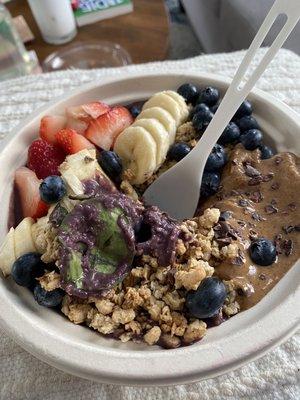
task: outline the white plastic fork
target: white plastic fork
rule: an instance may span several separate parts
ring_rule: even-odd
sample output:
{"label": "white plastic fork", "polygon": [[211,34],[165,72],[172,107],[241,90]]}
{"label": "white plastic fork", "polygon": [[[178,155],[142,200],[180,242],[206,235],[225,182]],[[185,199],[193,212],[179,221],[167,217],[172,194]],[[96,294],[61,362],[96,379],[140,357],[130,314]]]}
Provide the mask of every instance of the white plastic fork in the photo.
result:
{"label": "white plastic fork", "polygon": [[[144,199],[147,204],[156,205],[162,210],[168,213],[170,216],[180,220],[192,217],[195,213],[199,199],[200,190],[203,172],[208,157],[217,141],[227,125],[241,104],[245,99],[294,28],[300,17],[300,0],[276,0],[265,19],[242,61],[219,107],[209,125],[198,143],[190,153],[173,167],[159,177],[144,193]],[[253,59],[277,17],[282,14],[286,15],[286,22],[267,51],[258,65],[250,75],[242,86],[247,71]]]}

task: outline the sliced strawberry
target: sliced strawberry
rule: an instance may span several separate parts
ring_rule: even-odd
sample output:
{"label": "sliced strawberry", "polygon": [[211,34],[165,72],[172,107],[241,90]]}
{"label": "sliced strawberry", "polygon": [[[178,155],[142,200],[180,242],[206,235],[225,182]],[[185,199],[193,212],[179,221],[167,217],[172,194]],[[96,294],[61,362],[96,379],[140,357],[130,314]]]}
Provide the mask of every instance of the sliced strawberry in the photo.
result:
{"label": "sliced strawberry", "polygon": [[100,116],[95,120],[90,121],[89,125],[85,133],[85,137],[91,141],[91,142],[105,150],[109,150],[112,146],[117,137],[122,131],[133,123],[133,118],[131,114],[126,107],[118,106],[111,109],[111,110],[104,114]]}
{"label": "sliced strawberry", "polygon": [[70,129],[61,129],[56,135],[56,139],[59,146],[68,154],[74,154],[84,149],[88,149],[95,148],[95,146],[88,140],[83,136],[79,134],[74,130]]}
{"label": "sliced strawberry", "polygon": [[107,104],[100,102],[93,102],[87,103],[82,105],[69,107],[66,109],[67,119],[67,128],[75,129],[77,133],[82,134],[84,133],[88,126],[88,122],[99,117],[101,115],[107,112],[111,108]]}
{"label": "sliced strawberry", "polygon": [[33,171],[26,167],[22,167],[15,171],[15,183],[19,194],[21,205],[22,213],[24,218],[26,217],[39,218],[47,214],[49,206],[41,200],[39,190],[40,184],[41,182]]}
{"label": "sliced strawberry", "polygon": [[96,119],[103,114],[110,110],[110,106],[107,105],[107,104],[100,102],[94,102],[90,103],[84,104],[83,103],[82,108],[86,114],[88,114],[92,119]]}
{"label": "sliced strawberry", "polygon": [[84,135],[84,133],[88,127],[88,122],[82,121],[73,117],[69,117],[69,115],[67,119],[67,124],[66,128],[75,130],[78,134]]}
{"label": "sliced strawberry", "polygon": [[54,115],[52,116],[48,115],[50,116],[44,116],[41,120],[39,133],[41,138],[49,143],[54,144],[55,144],[55,135],[57,132],[65,127],[67,122],[67,118],[63,116]]}
{"label": "sliced strawberry", "polygon": [[28,150],[28,154],[27,165],[30,169],[34,171],[39,179],[43,179],[51,175],[59,175],[58,167],[65,159],[65,153],[58,147],[54,145],[48,143],[41,139],[33,141]]}

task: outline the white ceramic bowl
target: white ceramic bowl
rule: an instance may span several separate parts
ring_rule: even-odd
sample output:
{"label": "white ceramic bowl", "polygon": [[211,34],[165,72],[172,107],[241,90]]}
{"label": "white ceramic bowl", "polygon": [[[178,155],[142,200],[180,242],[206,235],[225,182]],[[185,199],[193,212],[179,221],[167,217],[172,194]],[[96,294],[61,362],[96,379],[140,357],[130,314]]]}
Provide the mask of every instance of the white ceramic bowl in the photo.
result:
{"label": "white ceramic bowl", "polygon": [[[161,385],[185,383],[216,376],[234,369],[262,355],[276,345],[285,340],[297,329],[300,319],[300,264],[299,260],[274,289],[257,305],[248,311],[241,313],[219,326],[211,329],[203,340],[191,346],[172,350],[168,350],[131,343],[124,344],[118,341],[107,339],[86,327],[74,325],[61,315],[37,305],[29,291],[14,284],[11,279],[0,279],[0,306],[1,324],[8,334],[25,349],[42,360],[64,371],[86,378],[102,382],[135,385]],[[37,135],[40,118],[45,114],[61,113],[64,107],[98,99],[111,103],[127,103],[137,99],[145,99],[155,92],[165,89],[175,89],[184,82],[191,81],[201,86],[208,85],[217,86],[223,93],[229,83],[222,78],[211,75],[192,75],[179,73],[150,75],[138,74],[130,77],[104,81],[82,88],[51,103],[34,112],[16,128],[9,138],[5,139],[0,150],[0,188],[1,216],[0,241],[3,240],[6,230],[9,201],[15,169],[25,163],[27,147]],[[298,115],[281,102],[256,89],[250,96],[254,106],[255,114],[267,136],[267,140],[276,146],[278,150],[290,150],[300,154],[300,120]]]}

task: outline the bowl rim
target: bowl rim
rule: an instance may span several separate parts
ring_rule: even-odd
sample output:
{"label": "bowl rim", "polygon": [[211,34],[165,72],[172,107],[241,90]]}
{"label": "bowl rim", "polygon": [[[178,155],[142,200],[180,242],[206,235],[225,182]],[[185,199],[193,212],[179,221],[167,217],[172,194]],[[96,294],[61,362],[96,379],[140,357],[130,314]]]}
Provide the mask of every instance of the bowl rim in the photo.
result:
{"label": "bowl rim", "polygon": [[[299,328],[300,318],[300,310],[296,310],[300,300],[300,286],[295,288],[287,297],[285,301],[266,314],[261,314],[260,320],[254,319],[265,302],[265,298],[255,307],[247,311],[247,318],[255,320],[247,332],[243,332],[243,353],[241,353],[239,341],[241,337],[238,332],[229,337],[224,339],[226,346],[222,348],[217,347],[213,348],[209,344],[203,343],[201,349],[207,358],[199,359],[199,347],[193,346],[165,351],[150,350],[146,352],[131,350],[122,351],[99,347],[95,352],[101,357],[105,358],[105,364],[97,362],[92,357],[96,349],[90,345],[68,340],[67,337],[58,336],[56,329],[49,329],[45,322],[33,323],[22,312],[18,304],[7,300],[3,289],[0,285],[0,325],[20,346],[38,358],[59,369],[78,376],[100,382],[141,386],[178,384],[198,381],[204,379],[215,377],[230,371],[258,358],[291,336]],[[165,75],[177,78],[198,79],[214,81],[216,85],[228,85],[231,81],[218,75],[192,72],[187,74],[181,70],[173,70],[168,73],[141,72],[121,75],[104,79],[99,83],[95,83],[84,85],[61,96],[49,102],[36,110],[13,129],[12,133],[2,140],[0,147],[0,155],[9,143],[30,121],[53,106],[96,88],[107,84],[145,76],[157,78]],[[255,89],[251,92],[251,96],[273,105],[300,127],[300,116],[284,103],[259,89]],[[287,273],[292,274],[297,265],[300,269],[300,261]],[[245,311],[234,318],[244,319]],[[272,325],[272,332],[261,328]],[[90,352],[90,357],[82,357],[82,350],[87,356]],[[293,315],[291,319],[286,320],[286,315]],[[256,339],[256,343],[251,343],[254,334]],[[22,326],[21,331],[15,328]],[[41,342],[41,335],[45,336]],[[127,367],[130,359],[130,368]]]}

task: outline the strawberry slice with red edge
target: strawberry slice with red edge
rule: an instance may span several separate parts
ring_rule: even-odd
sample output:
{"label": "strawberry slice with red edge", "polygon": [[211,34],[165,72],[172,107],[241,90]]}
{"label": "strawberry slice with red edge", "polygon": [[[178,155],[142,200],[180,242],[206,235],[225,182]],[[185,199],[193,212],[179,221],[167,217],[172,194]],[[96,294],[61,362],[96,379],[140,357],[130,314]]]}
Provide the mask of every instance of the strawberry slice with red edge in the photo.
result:
{"label": "strawberry slice with red edge", "polygon": [[15,173],[15,184],[19,195],[23,217],[27,217],[38,218],[45,216],[48,212],[49,206],[41,200],[40,196],[39,189],[41,182],[36,176],[35,172],[26,167],[22,167],[17,169]]}
{"label": "strawberry slice with red edge", "polygon": [[97,118],[103,114],[110,110],[110,106],[102,102],[93,102],[75,106],[69,107],[66,109],[67,121],[67,128],[75,129],[78,134],[83,134],[87,128],[90,121]]}
{"label": "strawberry slice with red edge", "polygon": [[74,154],[84,149],[92,149],[96,147],[88,140],[83,136],[77,133],[75,130],[71,129],[61,129],[56,135],[56,140],[59,146],[68,154]]}
{"label": "strawberry slice with red edge", "polygon": [[39,179],[43,179],[48,176],[55,175],[60,175],[58,168],[61,163],[65,160],[65,154],[62,149],[45,141],[41,139],[36,139],[38,140],[33,141],[28,150],[28,154],[27,165],[32,171],[34,171]]}
{"label": "strawberry slice with red edge", "polygon": [[44,140],[51,144],[55,144],[56,143],[55,134],[60,130],[66,127],[67,119],[65,116],[53,115],[46,115],[41,119],[39,133],[40,137]]}
{"label": "strawberry slice with red edge", "polygon": [[105,150],[109,150],[113,145],[115,141],[118,136],[122,131],[133,123],[133,118],[131,114],[127,108],[120,106],[116,106],[106,113],[100,116],[96,119],[89,122],[89,125],[85,133],[85,137],[93,143],[99,147]]}

